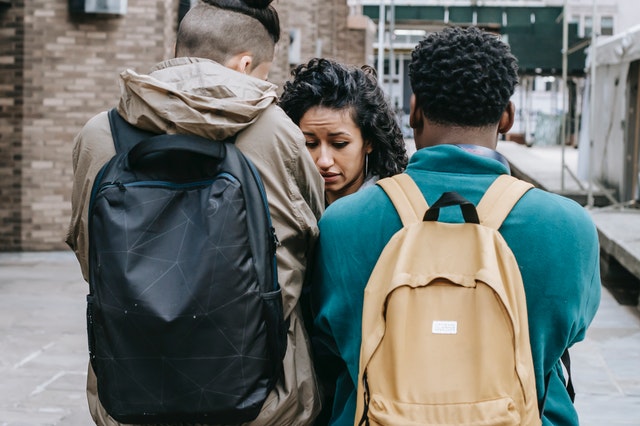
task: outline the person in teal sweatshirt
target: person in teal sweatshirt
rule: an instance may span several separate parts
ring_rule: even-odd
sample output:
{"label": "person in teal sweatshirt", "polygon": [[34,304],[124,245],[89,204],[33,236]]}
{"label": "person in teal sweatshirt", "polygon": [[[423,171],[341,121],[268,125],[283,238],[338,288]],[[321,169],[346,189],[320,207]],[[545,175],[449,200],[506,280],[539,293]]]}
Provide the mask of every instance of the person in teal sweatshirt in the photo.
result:
{"label": "person in teal sweatshirt", "polygon": [[[510,100],[517,82],[517,62],[506,44],[493,34],[471,27],[466,29],[450,28],[427,35],[413,51],[409,71],[412,90],[410,120],[418,150],[411,158],[406,173],[416,182],[430,205],[445,191],[455,191],[476,205],[490,184],[500,175],[510,173],[508,163],[495,149],[499,135],[509,131],[514,121],[515,108]],[[566,349],[583,339],[599,305],[600,297],[599,247],[596,229],[589,215],[579,204],[562,196],[534,188],[520,199],[499,230],[514,254],[523,277],[528,311],[530,339],[535,371],[538,404],[546,397],[542,419],[543,425],[579,425],[578,416],[566,387],[561,358]],[[320,237],[315,259],[312,301],[314,314],[313,337],[317,373],[328,393],[329,425],[354,425],[356,394],[360,352],[363,291],[375,264],[386,243],[401,227],[401,221],[387,196],[379,186],[373,186],[338,200],[329,206],[319,223]],[[440,213],[440,221],[459,223],[462,219],[458,209],[443,209]]]}

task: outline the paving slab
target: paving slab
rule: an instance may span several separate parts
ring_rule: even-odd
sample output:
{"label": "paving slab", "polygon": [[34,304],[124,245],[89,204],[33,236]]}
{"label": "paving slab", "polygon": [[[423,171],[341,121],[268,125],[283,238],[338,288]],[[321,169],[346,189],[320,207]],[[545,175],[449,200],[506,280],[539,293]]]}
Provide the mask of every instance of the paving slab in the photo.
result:
{"label": "paving slab", "polygon": [[570,351],[572,363],[572,375],[576,393],[575,404],[579,414],[581,426],[609,426],[640,425],[640,314],[635,307],[619,305],[607,289],[603,289],[601,304],[594,320],[587,332],[585,340],[576,344]]}
{"label": "paving slab", "polygon": [[616,258],[623,267],[640,279],[640,210],[633,208],[609,207],[589,210],[598,230],[601,247],[604,251]]}
{"label": "paving slab", "polygon": [[70,252],[49,252],[45,253],[0,253],[0,377],[0,426],[85,426],[93,424],[87,408],[85,391],[87,360],[85,301],[87,286],[83,280],[74,255]]}
{"label": "paving slab", "polygon": [[509,141],[498,141],[497,150],[503,154],[510,162],[512,169],[512,174],[529,181],[548,191],[563,195],[573,199],[583,205],[587,205],[589,193],[593,196],[595,206],[605,206],[612,203],[603,189],[596,183],[591,184],[586,180],[578,178],[578,150],[572,147],[565,147],[564,153],[561,146],[555,145],[528,146]]}
{"label": "paving slab", "polygon": [[[0,254],[0,375],[0,426],[85,426],[93,424],[87,409],[85,390],[87,355],[84,317],[86,285],[82,279],[75,257],[69,252]],[[571,349],[573,379],[577,394],[576,405],[583,426],[610,426],[640,425],[640,314],[634,307],[619,305],[607,290],[603,289],[601,306],[584,340]]]}
{"label": "paving slab", "polygon": [[[554,145],[529,146],[509,141],[498,141],[497,150],[505,156],[514,168],[527,176],[525,177],[536,181],[537,185],[549,191],[557,193],[567,193],[584,191],[588,190],[588,183],[576,178],[578,158],[578,151],[571,147],[566,147],[564,151],[564,169],[562,159],[562,150],[560,146]],[[564,187],[562,182],[564,172]]]}

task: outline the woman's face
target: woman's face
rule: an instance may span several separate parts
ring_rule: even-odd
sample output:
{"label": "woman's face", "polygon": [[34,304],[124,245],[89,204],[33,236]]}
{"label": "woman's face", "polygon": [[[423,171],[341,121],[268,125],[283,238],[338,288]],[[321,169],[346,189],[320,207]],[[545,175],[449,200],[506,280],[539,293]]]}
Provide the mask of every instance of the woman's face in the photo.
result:
{"label": "woman's face", "polygon": [[299,125],[306,138],[306,145],[325,183],[325,194],[327,203],[331,203],[341,197],[356,192],[364,181],[364,173],[365,157],[372,149],[370,144],[363,141],[360,129],[352,119],[349,108],[339,110],[322,107],[313,107],[306,112],[301,119]]}

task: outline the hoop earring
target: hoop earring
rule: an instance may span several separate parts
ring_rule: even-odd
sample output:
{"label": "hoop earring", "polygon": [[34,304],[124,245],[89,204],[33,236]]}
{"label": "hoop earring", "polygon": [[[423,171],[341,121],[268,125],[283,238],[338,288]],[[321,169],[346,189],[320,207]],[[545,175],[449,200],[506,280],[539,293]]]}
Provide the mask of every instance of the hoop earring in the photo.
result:
{"label": "hoop earring", "polygon": [[365,162],[364,173],[365,179],[368,175],[368,161],[369,153],[365,154]]}

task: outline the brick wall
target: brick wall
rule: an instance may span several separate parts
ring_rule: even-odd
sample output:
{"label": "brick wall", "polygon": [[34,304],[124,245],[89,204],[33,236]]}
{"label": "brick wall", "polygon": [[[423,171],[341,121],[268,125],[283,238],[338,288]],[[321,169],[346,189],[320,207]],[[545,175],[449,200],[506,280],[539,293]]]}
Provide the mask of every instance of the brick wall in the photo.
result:
{"label": "brick wall", "polygon": [[15,1],[11,7],[0,6],[0,164],[0,247],[12,248],[20,245],[22,225],[21,207],[22,203],[21,181],[22,169],[21,151],[22,143],[22,123],[24,75],[23,71],[24,55],[24,1]]}
{"label": "brick wall", "polygon": [[362,15],[358,16],[351,16],[347,18],[347,29],[344,31],[345,37],[342,41],[342,49],[339,49],[343,52],[342,61],[360,66],[366,64],[376,66],[373,45],[376,34],[376,27],[371,19]]}
{"label": "brick wall", "polygon": [[290,78],[290,71],[296,64],[288,64],[288,51],[289,47],[288,36],[289,29],[295,28],[299,29],[302,42],[300,52],[300,63],[306,62],[313,57],[321,56],[356,65],[372,64],[373,50],[373,41],[376,29],[372,22],[369,18],[361,16],[353,21],[348,17],[349,11],[346,0],[277,0],[273,3],[280,15],[283,35],[277,49],[277,53],[273,68],[270,74],[270,80],[280,87]]}
{"label": "brick wall", "polygon": [[[171,56],[175,38],[179,0],[128,0],[127,14],[123,16],[87,15],[69,15],[68,0],[16,0],[7,8],[0,7],[0,251],[47,250],[67,249],[63,241],[70,215],[70,198],[72,181],[71,158],[74,137],[87,120],[97,113],[115,105],[119,95],[117,76],[126,67],[145,74],[153,64]],[[273,3],[280,14],[283,32],[269,79],[281,87],[289,77],[288,44],[288,28],[299,27],[303,37],[301,60],[305,61],[317,54],[318,40],[322,40],[321,55],[343,60],[357,61],[364,47],[357,44],[366,39],[360,29],[347,30],[347,0],[277,0]]]}
{"label": "brick wall", "polygon": [[118,98],[117,74],[126,67],[146,72],[152,64],[167,57],[173,43],[177,18],[177,5],[176,1],[130,0],[126,16],[69,15],[67,0],[26,0],[14,3],[0,15],[2,46],[0,76],[0,194],[2,201],[0,212],[0,250],[45,250],[66,248],[63,241],[70,214],[70,198],[72,175],[70,158],[73,138],[83,124],[96,113],[114,105]]}

